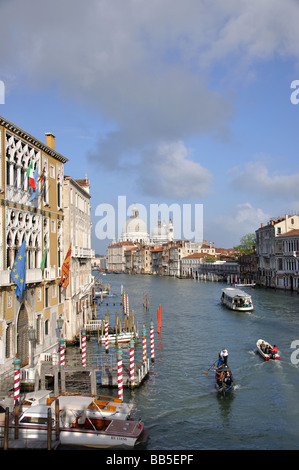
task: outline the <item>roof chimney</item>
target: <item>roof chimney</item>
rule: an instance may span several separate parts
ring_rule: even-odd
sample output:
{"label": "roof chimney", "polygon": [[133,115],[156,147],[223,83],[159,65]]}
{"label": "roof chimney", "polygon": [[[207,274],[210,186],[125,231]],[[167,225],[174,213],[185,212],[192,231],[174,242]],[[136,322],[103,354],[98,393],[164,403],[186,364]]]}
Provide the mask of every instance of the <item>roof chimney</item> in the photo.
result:
{"label": "roof chimney", "polygon": [[51,149],[55,149],[55,135],[53,133],[49,132],[44,134],[46,135],[46,142],[47,146],[53,148]]}

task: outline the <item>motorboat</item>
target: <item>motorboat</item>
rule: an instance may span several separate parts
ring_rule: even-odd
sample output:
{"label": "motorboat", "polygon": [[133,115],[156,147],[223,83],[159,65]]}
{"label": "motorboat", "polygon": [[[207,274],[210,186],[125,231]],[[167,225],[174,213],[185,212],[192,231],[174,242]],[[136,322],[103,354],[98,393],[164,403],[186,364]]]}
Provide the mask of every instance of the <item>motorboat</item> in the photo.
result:
{"label": "motorboat", "polygon": [[[132,332],[127,332],[123,331],[119,333],[111,333],[107,335],[108,343],[128,343],[131,339],[135,339],[136,337],[136,333]],[[106,342],[106,338],[105,334],[99,336],[99,342],[105,343]]]}
{"label": "motorboat", "polygon": [[133,409],[133,405],[129,403],[124,403],[121,399],[102,395],[86,395],[70,393],[63,393],[55,397],[51,397],[47,399],[46,404],[49,405],[53,404],[57,399],[59,403],[59,410],[63,410],[73,405],[76,407],[78,403],[84,404],[87,416],[95,418],[102,418],[101,417],[126,420],[130,418]]}
{"label": "motorboat", "polygon": [[[65,445],[84,446],[96,448],[119,447],[133,447],[139,442],[143,442],[144,427],[144,423],[140,421],[113,419],[89,416],[86,409],[88,403],[85,396],[80,399],[65,405],[63,409],[59,409],[59,439],[61,446]],[[39,405],[29,407],[21,416],[19,420],[19,437],[25,439],[33,439],[46,440],[48,435],[48,428],[49,416],[51,416],[53,438],[55,438],[56,432],[56,421],[55,402],[50,405]]]}
{"label": "motorboat", "polygon": [[277,351],[275,354],[271,353],[271,351],[273,348],[273,346],[265,340],[259,339],[256,344],[257,348],[257,350],[262,357],[266,360],[270,360],[271,359],[276,360],[280,360],[280,353]]}
{"label": "motorboat", "polygon": [[228,365],[221,365],[215,369],[215,385],[218,392],[224,396],[226,395],[233,390],[234,386],[234,381],[232,373]]}
{"label": "motorboat", "polygon": [[253,311],[253,304],[251,296],[242,290],[235,288],[224,288],[222,292],[221,300],[222,304],[233,310],[242,311]]}

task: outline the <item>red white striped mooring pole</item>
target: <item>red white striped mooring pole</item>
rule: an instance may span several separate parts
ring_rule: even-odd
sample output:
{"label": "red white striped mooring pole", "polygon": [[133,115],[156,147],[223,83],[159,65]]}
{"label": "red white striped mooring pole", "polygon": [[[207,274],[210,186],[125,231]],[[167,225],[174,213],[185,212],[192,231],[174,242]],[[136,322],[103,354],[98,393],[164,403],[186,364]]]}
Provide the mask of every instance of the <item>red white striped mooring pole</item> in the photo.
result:
{"label": "red white striped mooring pole", "polygon": [[14,403],[15,405],[18,401],[19,403],[20,395],[20,359],[16,356],[13,362],[14,366]]}
{"label": "red white striped mooring pole", "polygon": [[150,336],[151,354],[151,360],[153,363],[155,359],[154,344],[154,324],[152,319],[151,318],[150,327]]}
{"label": "red white striped mooring pole", "polygon": [[118,381],[118,398],[121,400],[123,400],[123,383],[122,364],[122,351],[119,347],[116,353],[117,357]]}
{"label": "red white striped mooring pole", "polygon": [[134,342],[133,338],[131,338],[130,343],[130,384],[132,388],[135,386],[135,375],[134,356]]}
{"label": "red white striped mooring pole", "polygon": [[60,343],[60,364],[61,366],[65,366],[65,344],[63,336],[61,334]]}
{"label": "red white striped mooring pole", "polygon": [[143,351],[143,363],[146,363],[146,330],[144,324],[143,326],[142,331],[142,335]]}
{"label": "red white striped mooring pole", "polygon": [[86,331],[84,327],[83,327],[81,331],[82,335],[82,366],[85,367],[86,365]]}
{"label": "red white striped mooring pole", "polygon": [[105,324],[105,350],[107,354],[109,352],[109,348],[108,333],[108,328],[109,324],[107,319],[106,317]]}

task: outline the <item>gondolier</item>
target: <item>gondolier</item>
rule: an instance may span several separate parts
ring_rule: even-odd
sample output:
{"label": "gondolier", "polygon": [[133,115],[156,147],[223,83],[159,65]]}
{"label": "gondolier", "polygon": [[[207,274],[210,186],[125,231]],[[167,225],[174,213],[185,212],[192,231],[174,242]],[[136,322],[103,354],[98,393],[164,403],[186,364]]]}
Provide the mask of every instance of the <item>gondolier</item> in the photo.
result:
{"label": "gondolier", "polygon": [[223,360],[224,361],[224,365],[227,365],[228,355],[228,351],[224,348],[223,348],[220,354],[220,356]]}

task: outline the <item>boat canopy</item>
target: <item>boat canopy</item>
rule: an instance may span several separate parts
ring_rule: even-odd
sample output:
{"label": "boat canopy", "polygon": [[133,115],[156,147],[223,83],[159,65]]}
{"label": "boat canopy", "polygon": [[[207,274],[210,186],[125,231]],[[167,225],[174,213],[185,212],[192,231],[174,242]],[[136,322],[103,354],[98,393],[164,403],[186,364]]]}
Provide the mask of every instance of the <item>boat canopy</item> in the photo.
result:
{"label": "boat canopy", "polygon": [[[65,409],[76,411],[81,410],[81,411],[86,410],[89,406],[90,404],[94,402],[94,398],[92,397],[78,396],[61,396],[58,398],[59,404],[59,408],[60,410]],[[53,401],[51,405],[52,409],[55,409],[55,401]]]}

